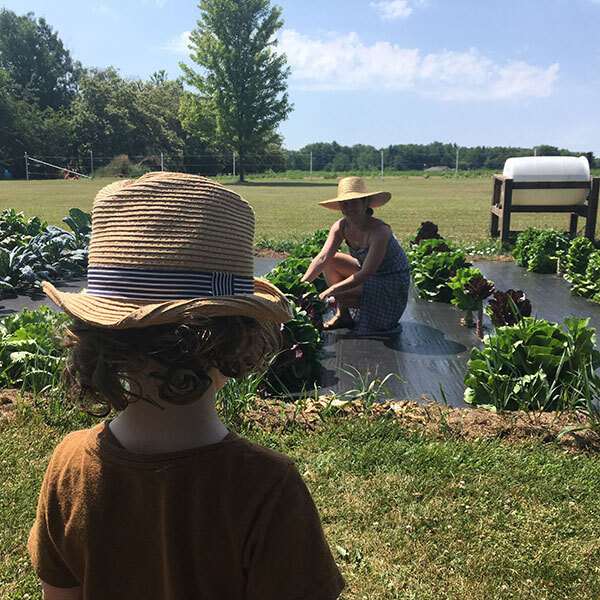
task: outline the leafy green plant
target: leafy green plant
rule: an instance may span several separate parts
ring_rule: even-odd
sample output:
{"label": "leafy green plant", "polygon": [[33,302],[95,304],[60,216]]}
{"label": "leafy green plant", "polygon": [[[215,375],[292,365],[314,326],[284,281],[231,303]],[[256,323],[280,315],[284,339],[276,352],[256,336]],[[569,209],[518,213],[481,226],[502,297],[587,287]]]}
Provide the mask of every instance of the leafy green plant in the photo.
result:
{"label": "leafy green plant", "polygon": [[437,253],[456,252],[457,250],[455,246],[446,242],[445,240],[432,238],[420,241],[419,244],[414,245],[406,252],[409,263],[412,269],[414,264],[418,264],[426,257]]}
{"label": "leafy green plant", "polygon": [[468,327],[473,327],[475,324],[473,318],[473,312],[478,309],[478,301],[465,291],[465,287],[472,279],[485,279],[480,270],[468,267],[457,269],[454,276],[450,277],[447,283],[448,287],[452,290],[453,297],[450,302],[465,313],[462,322]]}
{"label": "leafy green plant", "polygon": [[489,297],[494,292],[494,283],[484,278],[483,279],[475,278],[469,281],[465,286],[465,291],[470,297],[476,301],[477,305],[477,314],[476,333],[479,339],[482,339],[483,335],[483,301]]}
{"label": "leafy green plant", "polygon": [[71,208],[69,211],[69,217],[65,217],[61,220],[70,227],[75,237],[76,248],[87,248],[89,245],[91,233],[91,224],[92,226],[91,214],[85,212],[78,208]]}
{"label": "leafy green plant", "polygon": [[414,239],[410,241],[410,245],[418,245],[422,240],[429,239],[442,239],[442,237],[439,233],[437,225],[430,221],[422,222],[417,230],[417,233]]}
{"label": "leafy green plant", "polygon": [[559,253],[567,252],[570,242],[569,234],[563,232],[559,232],[551,228],[540,230],[533,228],[529,228],[518,235],[515,248],[513,252],[513,256],[518,264],[525,267],[530,271],[541,273],[556,273],[557,269],[557,262]]}
{"label": "leafy green plant", "polygon": [[596,302],[600,302],[600,251],[596,250],[589,254],[588,263],[586,267],[584,275],[579,278],[575,281],[571,291],[572,295],[582,296],[590,299]]}
{"label": "leafy green plant", "polygon": [[515,246],[512,253],[516,263],[520,266],[527,268],[529,263],[529,259],[532,245],[535,243],[541,232],[538,228],[530,227],[518,234]]}
{"label": "leafy green plant", "polygon": [[[461,252],[453,252],[449,247],[448,250],[438,251],[433,250],[418,260],[414,260],[411,266],[412,279],[420,297],[432,301],[445,302],[450,303],[453,297],[453,291],[448,285],[449,279],[460,269],[472,265],[466,259],[466,255]],[[419,248],[424,244],[436,243],[436,240],[425,240],[415,248]]]}
{"label": "leafy green plant", "polygon": [[329,231],[324,228],[318,230],[311,236],[310,236],[301,242],[291,247],[289,251],[290,256],[300,258],[308,258],[312,259],[318,255],[327,239]]}
{"label": "leafy green plant", "polygon": [[84,274],[87,266],[88,249],[91,219],[90,215],[78,209],[71,209],[64,221],[72,228],[74,233],[68,232],[60,228],[43,224],[36,218],[25,221],[21,213],[6,211],[2,214],[7,216],[7,220],[0,222],[0,226],[8,224],[4,231],[18,232],[11,234],[11,243],[0,247],[0,298],[15,295],[31,289],[40,289],[42,280],[56,281]]}
{"label": "leafy green plant", "polygon": [[41,232],[48,224],[41,221],[37,216],[26,220],[22,212],[18,213],[13,209],[8,209],[0,212],[0,248],[10,250],[17,246],[25,244],[34,236]]}
{"label": "leafy green plant", "polygon": [[576,237],[571,243],[566,256],[566,268],[564,278],[571,283],[578,283],[584,278],[589,260],[591,255],[595,250],[593,242],[587,238],[583,237]]}
{"label": "leafy green plant", "polygon": [[526,316],[515,325],[495,328],[496,334],[485,336],[483,340],[484,349],[473,348],[465,377],[465,401],[473,404],[490,405],[499,410],[561,410],[578,407],[587,392],[581,385],[586,381],[600,384],[594,370],[600,366],[600,354],[594,347],[596,339],[594,328],[589,328],[589,319],[564,318],[564,332],[559,325]]}
{"label": "leafy green plant", "polygon": [[510,289],[505,292],[499,291],[494,292],[493,299],[489,300],[486,311],[495,327],[513,325],[523,317],[530,317],[532,309],[531,302],[527,299],[525,293],[521,290]]}
{"label": "leafy green plant", "polygon": [[20,313],[3,318],[0,322],[0,388],[20,387],[26,390],[37,392],[55,383],[64,363],[64,351],[60,344],[61,339],[58,333],[61,326],[69,320],[65,313],[56,313],[46,306],[42,306],[40,309],[33,311],[25,309]]}
{"label": "leafy green plant", "polygon": [[292,303],[293,319],[283,325],[283,349],[272,363],[263,380],[261,388],[268,393],[298,392],[311,386],[319,376],[321,369],[320,335],[306,311]]}

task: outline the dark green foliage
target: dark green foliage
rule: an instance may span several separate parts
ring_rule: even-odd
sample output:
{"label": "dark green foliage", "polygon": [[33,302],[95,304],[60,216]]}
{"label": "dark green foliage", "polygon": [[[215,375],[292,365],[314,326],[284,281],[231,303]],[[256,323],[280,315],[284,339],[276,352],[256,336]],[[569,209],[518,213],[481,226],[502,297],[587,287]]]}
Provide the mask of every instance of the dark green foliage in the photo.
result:
{"label": "dark green foliage", "polygon": [[36,100],[42,110],[48,108],[58,109],[68,105],[77,91],[77,82],[81,68],[79,63],[72,61],[69,51],[65,49],[61,40],[43,18],[35,19],[33,13],[20,16],[2,7],[0,11],[0,69],[7,72],[15,87],[25,93],[31,94]]}
{"label": "dark green foliage", "polygon": [[412,269],[413,263],[417,264],[421,262],[422,259],[436,253],[455,252],[457,248],[453,245],[448,243],[442,238],[438,239],[426,239],[422,240],[417,244],[412,246],[407,252],[407,257]]}
{"label": "dark green foliage", "polygon": [[70,216],[63,219],[72,229],[73,234],[60,228],[47,225],[35,217],[26,221],[21,213],[17,214],[13,211],[4,211],[0,217],[0,298],[13,296],[31,289],[41,289],[41,280],[56,281],[83,275],[87,267],[87,260],[90,232],[91,216],[78,209],[69,209]]}
{"label": "dark green foliage", "polygon": [[594,372],[600,365],[600,354],[594,347],[596,339],[595,329],[588,327],[589,319],[564,318],[564,331],[556,324],[526,316],[514,326],[498,327],[494,335],[486,336],[483,341],[484,349],[473,348],[465,377],[465,401],[474,404],[492,405],[499,410],[560,410],[584,405],[589,400],[589,396],[600,389],[600,380]]}
{"label": "dark green foliage", "polygon": [[329,231],[328,229],[323,228],[318,230],[312,235],[289,249],[289,255],[293,257],[313,259],[320,252],[328,237]]}
{"label": "dark green foliage", "polygon": [[571,291],[571,294],[585,297],[600,303],[600,251],[596,250],[589,255],[588,263],[584,274],[574,285]]}
{"label": "dark green foliage", "polygon": [[284,325],[283,335],[284,339],[282,350],[271,366],[263,381],[264,389],[268,392],[273,393],[298,392],[304,389],[310,389],[319,376],[321,369],[320,335],[318,330],[314,327],[310,317],[305,310],[292,303],[294,316],[292,320]]}
{"label": "dark green foliage", "polygon": [[282,352],[275,362],[268,375],[270,389],[298,391],[304,386],[310,386],[317,378],[321,368],[319,346],[320,341],[319,330],[322,326],[322,318],[325,308],[317,295],[326,289],[325,279],[321,275],[312,283],[299,281],[315,256],[320,252],[328,234],[327,229],[319,229],[315,233],[290,249],[290,256],[277,265],[266,277],[274,285],[287,295],[292,302],[294,313],[294,319],[283,326],[284,344]]}
{"label": "dark green foliage", "polygon": [[539,236],[540,230],[533,227],[529,227],[517,236],[515,248],[513,250],[512,254],[517,265],[527,268],[529,263],[530,249]]}
{"label": "dark green foliage", "polygon": [[411,268],[412,281],[418,292],[419,296],[428,300],[450,303],[453,297],[453,291],[448,282],[460,269],[471,266],[464,253],[458,251],[440,239],[425,239],[413,247],[407,254]]}
{"label": "dark green foliage", "polygon": [[0,388],[17,387],[36,392],[49,385],[56,383],[58,375],[64,364],[64,351],[60,344],[59,328],[69,319],[65,313],[56,313],[46,306],[42,306],[39,310],[32,311],[25,309],[20,313],[3,318],[0,322]]}
{"label": "dark green foliage", "polygon": [[25,244],[31,240],[31,238],[39,233],[47,226],[47,222],[42,222],[37,216],[26,220],[23,213],[18,213],[13,209],[6,209],[0,215],[0,247],[9,250],[21,245]]}
{"label": "dark green foliage", "polygon": [[570,283],[578,283],[584,278],[591,254],[595,251],[594,243],[586,237],[577,237],[572,241],[567,253],[566,262],[566,271],[564,276]]}
{"label": "dark green foliage", "polygon": [[457,270],[455,275],[450,278],[447,283],[448,287],[452,290],[453,296],[451,303],[455,305],[460,311],[476,311],[479,305],[478,301],[465,291],[465,287],[469,282],[475,279],[483,280],[484,277],[479,269],[465,267]]}
{"label": "dark green foliage", "polygon": [[531,302],[527,299],[524,292],[521,290],[510,289],[505,292],[499,291],[494,292],[493,299],[489,300],[487,307],[487,312],[493,324],[498,327],[516,324],[522,317],[530,317],[532,309]]}
{"label": "dark green foliage", "polygon": [[570,242],[570,238],[568,234],[563,232],[559,232],[551,228],[543,230],[539,230],[535,228],[529,228],[518,235],[515,248],[513,251],[513,256],[518,265],[525,267],[530,271],[541,273],[556,273],[558,253],[563,253],[568,250]]}
{"label": "dark green foliage", "polygon": [[198,95],[186,92],[180,114],[186,130],[195,135],[227,145],[238,152],[240,181],[244,180],[246,155],[280,141],[277,131],[278,124],[287,118],[292,109],[286,89],[290,71],[286,64],[285,54],[275,53],[274,46],[278,44],[276,34],[283,24],[280,7],[270,6],[270,0],[203,0],[197,5],[201,12],[197,28],[190,34],[191,59],[200,67],[201,73],[180,62],[186,83],[199,91]]}

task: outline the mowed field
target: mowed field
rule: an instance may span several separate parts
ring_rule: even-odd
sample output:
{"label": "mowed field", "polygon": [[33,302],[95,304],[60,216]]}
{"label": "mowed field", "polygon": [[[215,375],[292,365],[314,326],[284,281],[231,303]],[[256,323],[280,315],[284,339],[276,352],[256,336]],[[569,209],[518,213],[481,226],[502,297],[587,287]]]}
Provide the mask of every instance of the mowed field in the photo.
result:
{"label": "mowed field", "polygon": [[[388,190],[392,195],[392,200],[385,206],[377,209],[375,215],[389,222],[400,241],[406,242],[414,233],[421,222],[427,220],[437,223],[443,236],[450,239],[470,241],[483,240],[489,237],[489,230],[492,181],[491,177],[450,179],[441,177],[388,177],[383,181],[379,178],[365,178],[369,191]],[[222,179],[222,183],[240,193],[252,206],[256,214],[256,240],[266,239],[274,242],[302,239],[322,227],[329,227],[340,213],[318,206],[318,201],[336,197],[337,182],[333,180],[295,181],[259,180],[241,184]],[[0,181],[0,210],[11,208],[24,212],[27,217],[36,215],[55,225],[62,225],[61,219],[67,215],[69,207],[78,207],[89,212],[92,208],[93,199],[98,190],[112,181],[108,179],[80,180],[69,181],[58,180],[42,181]],[[514,215],[512,229],[522,230],[529,226],[552,227],[563,230],[568,229],[568,215],[543,214]],[[580,232],[585,227],[585,220],[579,219]]]}

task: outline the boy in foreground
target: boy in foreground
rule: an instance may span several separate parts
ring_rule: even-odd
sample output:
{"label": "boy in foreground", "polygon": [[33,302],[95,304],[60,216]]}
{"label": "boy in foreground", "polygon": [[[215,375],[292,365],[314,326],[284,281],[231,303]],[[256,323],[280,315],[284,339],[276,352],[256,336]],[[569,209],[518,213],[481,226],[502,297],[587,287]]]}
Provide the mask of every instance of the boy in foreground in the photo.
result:
{"label": "boy in foreground", "polygon": [[43,287],[52,300],[75,319],[64,341],[70,352],[64,378],[81,407],[103,417],[114,409],[119,415],[91,429],[69,434],[55,450],[42,484],[36,520],[29,538],[29,549],[35,570],[43,582],[45,600],[83,599],[248,600],[326,600],[338,598],[344,583],[329,550],[314,503],[292,460],[248,441],[227,430],[215,410],[215,395],[229,377],[241,377],[264,369],[280,347],[280,324],[291,319],[291,310],[284,296],[270,283],[253,277],[254,215],[249,205],[237,194],[203,177],[174,173],[152,173],[133,181],[116,182],[101,190],[95,198],[86,294],[62,293],[46,282]]}

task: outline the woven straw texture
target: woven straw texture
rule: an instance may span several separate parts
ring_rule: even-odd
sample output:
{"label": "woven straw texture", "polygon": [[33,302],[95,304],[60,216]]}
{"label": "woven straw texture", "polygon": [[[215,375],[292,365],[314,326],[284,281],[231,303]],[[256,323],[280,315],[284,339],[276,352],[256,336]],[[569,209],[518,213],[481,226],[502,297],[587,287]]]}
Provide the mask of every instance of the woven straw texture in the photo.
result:
{"label": "woven straw texture", "polygon": [[390,192],[382,191],[368,193],[365,182],[362,178],[352,176],[343,178],[338,183],[338,194],[336,198],[319,202],[319,204],[328,208],[335,210],[341,210],[341,202],[343,201],[361,198],[368,198],[370,208],[376,208],[382,206],[390,200],[391,196]]}
{"label": "woven straw texture", "polygon": [[[89,253],[89,266],[164,271],[220,272],[253,278],[253,255],[254,213],[246,201],[236,193],[207,178],[187,174],[160,172],[147,174],[138,179],[115,182],[100,190],[94,201],[92,217],[92,234]],[[201,316],[241,315],[269,321],[285,322],[291,319],[291,310],[285,297],[266,280],[254,279],[254,293],[175,300],[163,302],[106,297],[96,295],[63,293],[47,282],[43,289],[55,303],[76,318],[99,326],[115,328],[138,327],[193,319],[194,315]]]}

